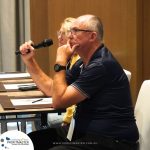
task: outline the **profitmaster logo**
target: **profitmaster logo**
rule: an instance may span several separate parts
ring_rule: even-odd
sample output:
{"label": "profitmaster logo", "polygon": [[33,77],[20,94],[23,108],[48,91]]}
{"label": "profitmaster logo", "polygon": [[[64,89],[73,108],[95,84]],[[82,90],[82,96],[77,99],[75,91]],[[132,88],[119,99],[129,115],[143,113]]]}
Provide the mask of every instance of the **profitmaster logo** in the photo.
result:
{"label": "profitmaster logo", "polygon": [[18,131],[8,131],[6,132],[0,136],[0,150],[21,150],[19,149],[24,150],[34,150],[32,141],[31,140],[25,133]]}

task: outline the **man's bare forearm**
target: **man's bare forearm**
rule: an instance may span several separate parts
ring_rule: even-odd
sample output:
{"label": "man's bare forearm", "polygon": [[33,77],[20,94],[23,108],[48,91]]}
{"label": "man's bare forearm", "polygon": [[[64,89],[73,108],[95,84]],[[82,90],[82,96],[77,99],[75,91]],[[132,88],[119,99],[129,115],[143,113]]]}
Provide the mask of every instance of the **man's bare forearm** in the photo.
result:
{"label": "man's bare forearm", "polygon": [[48,96],[52,96],[52,90],[53,80],[41,70],[35,59],[31,59],[30,61],[26,62],[27,69],[31,76],[33,80],[41,91]]}
{"label": "man's bare forearm", "polygon": [[65,93],[67,86],[66,81],[65,70],[63,71],[61,71],[55,74],[54,76],[54,80],[53,83],[54,81],[53,89],[54,93],[53,91],[53,103],[56,108],[64,107],[63,104],[64,106],[63,101],[63,96]]}

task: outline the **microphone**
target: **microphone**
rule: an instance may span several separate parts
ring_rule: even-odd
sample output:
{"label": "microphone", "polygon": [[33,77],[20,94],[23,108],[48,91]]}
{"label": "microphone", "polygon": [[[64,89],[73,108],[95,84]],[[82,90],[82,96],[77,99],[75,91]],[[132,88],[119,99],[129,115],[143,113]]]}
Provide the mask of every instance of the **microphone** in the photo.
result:
{"label": "microphone", "polygon": [[[53,43],[52,39],[44,39],[41,43],[34,45],[31,46],[36,49],[37,49],[45,47],[51,46]],[[17,55],[21,54],[20,50],[18,50],[14,53]],[[29,50],[27,53],[29,53],[31,51]]]}

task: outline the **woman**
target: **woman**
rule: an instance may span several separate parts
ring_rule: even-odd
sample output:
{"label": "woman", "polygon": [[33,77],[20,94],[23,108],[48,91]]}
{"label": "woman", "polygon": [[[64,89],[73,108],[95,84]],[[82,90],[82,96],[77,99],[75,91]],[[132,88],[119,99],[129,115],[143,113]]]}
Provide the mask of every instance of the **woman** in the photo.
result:
{"label": "woman", "polygon": [[[73,113],[75,109],[75,106],[74,105],[66,109],[66,113],[62,113],[61,115],[58,115],[58,113],[52,113],[48,114],[48,123],[49,127],[59,127],[60,125],[68,127],[68,126],[70,123]],[[75,21],[75,18],[69,17],[65,19],[62,23],[60,29],[57,33],[58,39],[58,45],[61,46],[67,43],[68,37],[68,36],[72,22]],[[72,67],[75,62],[79,59],[79,56],[76,54],[74,54],[74,55],[70,61],[70,68]],[[38,121],[35,122],[35,127],[37,130],[41,128],[40,126],[40,122]]]}

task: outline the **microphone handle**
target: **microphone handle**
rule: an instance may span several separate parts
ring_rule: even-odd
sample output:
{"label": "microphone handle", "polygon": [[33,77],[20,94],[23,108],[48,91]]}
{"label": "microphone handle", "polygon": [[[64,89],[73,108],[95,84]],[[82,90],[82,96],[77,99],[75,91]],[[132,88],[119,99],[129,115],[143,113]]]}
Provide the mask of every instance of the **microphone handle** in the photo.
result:
{"label": "microphone handle", "polygon": [[[22,51],[18,50],[16,51],[15,52],[16,56],[17,55],[21,54],[21,52]],[[30,53],[30,50],[28,49],[27,53]]]}
{"label": "microphone handle", "polygon": [[[35,45],[31,44],[32,47],[36,49],[43,47],[42,45],[38,46],[40,45]],[[21,54],[20,50],[16,50],[15,53],[17,55]],[[30,53],[30,50],[28,49],[27,53]]]}

